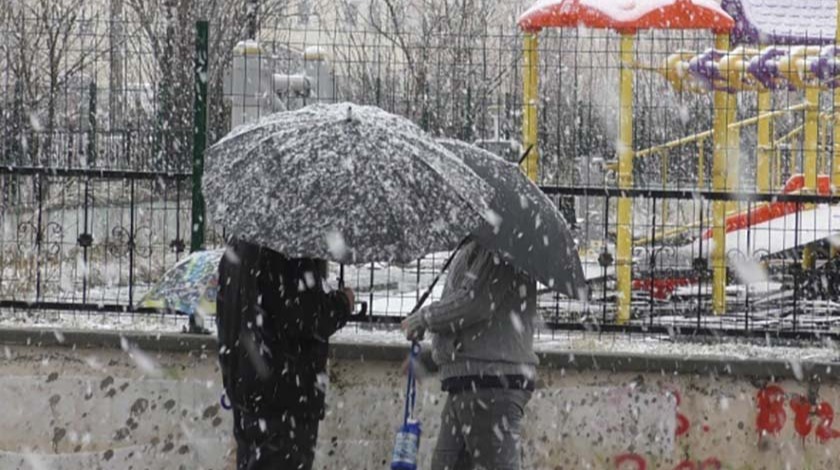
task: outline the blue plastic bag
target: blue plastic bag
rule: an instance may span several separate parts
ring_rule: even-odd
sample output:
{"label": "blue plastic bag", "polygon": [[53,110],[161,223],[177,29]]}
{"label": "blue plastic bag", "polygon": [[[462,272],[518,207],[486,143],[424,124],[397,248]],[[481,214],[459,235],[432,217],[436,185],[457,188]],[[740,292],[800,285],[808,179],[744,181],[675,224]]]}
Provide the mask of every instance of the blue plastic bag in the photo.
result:
{"label": "blue plastic bag", "polygon": [[404,420],[396,436],[391,465],[391,470],[416,470],[421,436],[421,423],[413,417],[416,394],[416,382],[414,374],[414,364],[420,351],[420,344],[413,341],[409,361]]}

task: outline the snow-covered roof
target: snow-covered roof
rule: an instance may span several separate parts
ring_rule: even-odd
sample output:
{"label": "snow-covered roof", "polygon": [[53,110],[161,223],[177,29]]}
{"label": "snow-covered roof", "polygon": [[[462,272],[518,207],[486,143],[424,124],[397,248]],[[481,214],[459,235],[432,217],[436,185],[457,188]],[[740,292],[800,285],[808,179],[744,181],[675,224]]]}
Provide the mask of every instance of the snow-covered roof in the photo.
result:
{"label": "snow-covered roof", "polygon": [[612,29],[631,32],[641,29],[712,29],[725,31],[731,29],[734,23],[731,17],[721,9],[719,1],[713,0],[539,0],[519,18],[518,25],[525,30],[538,30],[548,27],[570,27],[583,26],[601,29]]}
{"label": "snow-covered roof", "polygon": [[723,0],[722,6],[735,20],[736,24],[732,33],[734,41],[738,43],[757,44],[833,44],[835,40],[837,1],[831,0]]}

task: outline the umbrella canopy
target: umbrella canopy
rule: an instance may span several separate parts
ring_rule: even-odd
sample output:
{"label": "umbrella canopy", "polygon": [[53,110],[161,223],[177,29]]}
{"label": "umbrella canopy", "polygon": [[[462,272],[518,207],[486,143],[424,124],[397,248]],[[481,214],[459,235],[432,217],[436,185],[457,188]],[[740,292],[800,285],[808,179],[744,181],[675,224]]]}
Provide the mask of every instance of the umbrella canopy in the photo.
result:
{"label": "umbrella canopy", "polygon": [[467,235],[484,223],[489,210],[486,200],[493,196],[493,190],[459,159],[411,122],[377,108],[344,103],[331,105],[317,104],[297,111],[278,113],[253,124],[240,128],[208,150],[204,189],[210,216],[234,236],[269,247],[290,257],[313,257],[351,264],[379,261],[405,263],[431,252],[452,249]]}
{"label": "umbrella canopy", "polygon": [[463,159],[464,163],[495,188],[495,195],[490,201],[493,216],[488,224],[482,225],[474,234],[482,246],[498,253],[510,263],[526,272],[538,281],[554,290],[575,298],[585,297],[585,278],[573,238],[564,219],[549,198],[523,174],[519,167],[475,146],[456,140],[440,140],[442,144]]}
{"label": "umbrella canopy", "polygon": [[159,282],[145,295],[138,302],[137,307],[146,309],[165,310],[192,316],[199,312],[203,316],[216,314],[216,298],[218,287],[218,266],[225,250],[197,251],[184,258],[167,271]]}

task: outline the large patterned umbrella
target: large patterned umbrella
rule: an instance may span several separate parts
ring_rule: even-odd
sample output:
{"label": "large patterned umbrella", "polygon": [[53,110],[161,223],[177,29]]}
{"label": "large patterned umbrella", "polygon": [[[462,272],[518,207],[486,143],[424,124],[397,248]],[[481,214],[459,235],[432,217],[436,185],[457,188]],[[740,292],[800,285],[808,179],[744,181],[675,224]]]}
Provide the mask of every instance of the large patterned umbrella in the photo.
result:
{"label": "large patterned umbrella", "polygon": [[203,190],[208,202],[208,215],[232,236],[273,249],[291,258],[304,257],[318,258],[346,264],[360,264],[373,261],[407,263],[432,252],[451,250],[466,236],[483,224],[489,211],[486,201],[493,197],[493,189],[431,136],[409,121],[377,108],[344,103],[332,105],[313,105],[297,111],[270,115],[256,123],[238,128],[208,150]]}

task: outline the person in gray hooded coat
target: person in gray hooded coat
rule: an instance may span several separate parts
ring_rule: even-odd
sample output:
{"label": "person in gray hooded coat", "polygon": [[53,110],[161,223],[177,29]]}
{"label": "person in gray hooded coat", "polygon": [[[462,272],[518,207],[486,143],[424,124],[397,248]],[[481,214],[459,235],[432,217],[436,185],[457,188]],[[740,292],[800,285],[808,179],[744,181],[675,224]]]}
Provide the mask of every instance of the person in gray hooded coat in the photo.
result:
{"label": "person in gray hooded coat", "polygon": [[536,314],[536,284],[534,280],[471,240],[455,257],[440,300],[421,309],[404,320],[402,326],[409,340],[420,339],[427,330],[433,334],[433,359],[439,365],[442,388],[448,395],[441,417],[441,427],[432,461],[432,470],[456,470],[477,468],[491,470],[519,470],[521,465],[520,426],[526,404],[530,400],[535,384],[538,359],[533,350],[534,319]]}

